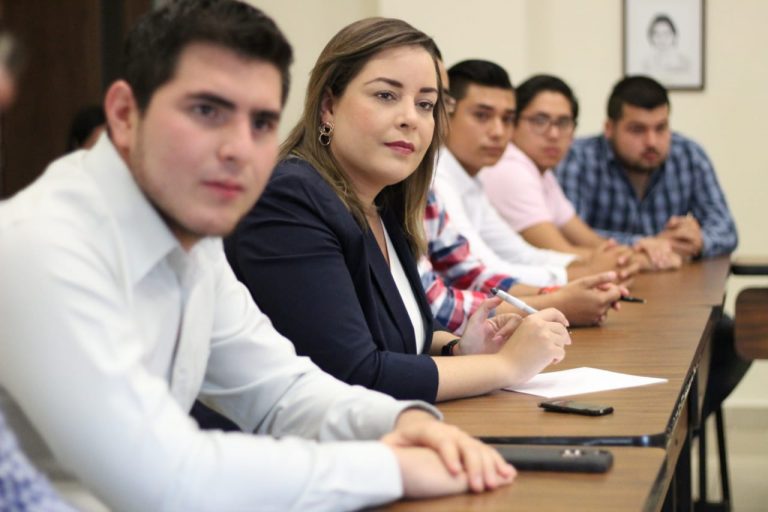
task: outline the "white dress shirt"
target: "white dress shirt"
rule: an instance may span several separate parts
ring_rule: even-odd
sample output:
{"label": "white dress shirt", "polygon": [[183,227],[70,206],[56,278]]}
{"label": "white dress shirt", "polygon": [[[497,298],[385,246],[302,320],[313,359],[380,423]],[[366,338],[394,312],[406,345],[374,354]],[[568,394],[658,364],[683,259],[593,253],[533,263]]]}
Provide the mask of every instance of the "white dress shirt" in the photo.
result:
{"label": "white dress shirt", "polygon": [[[114,509],[139,511],[347,510],[400,498],[403,486],[394,453],[376,439],[392,429],[398,414],[414,402],[399,402],[383,394],[346,385],[323,373],[307,358],[296,356],[293,345],[278,333],[231,272],[217,238],[203,239],[186,253],[138,187],[108,138],[104,135],[93,150],[76,152],[53,163],[37,182],[0,207],[0,380],[50,446],[58,460]],[[187,414],[198,394],[205,403],[229,417],[250,434],[202,432]],[[437,415],[435,408],[416,402]]]}
{"label": "white dress shirt", "polygon": [[468,175],[456,158],[447,148],[443,147],[439,152],[436,168],[435,186],[444,204],[453,225],[469,242],[472,253],[480,258],[490,270],[518,278],[522,283],[534,286],[562,285],[567,282],[566,266],[575,259],[576,255],[537,248],[532,246],[526,241],[502,219],[491,204],[478,180]]}

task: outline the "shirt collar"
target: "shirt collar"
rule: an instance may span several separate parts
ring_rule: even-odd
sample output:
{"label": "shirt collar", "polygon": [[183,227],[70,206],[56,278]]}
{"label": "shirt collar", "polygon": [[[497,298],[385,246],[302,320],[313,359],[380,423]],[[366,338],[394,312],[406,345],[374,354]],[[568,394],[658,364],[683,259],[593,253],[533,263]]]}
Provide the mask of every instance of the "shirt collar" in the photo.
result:
{"label": "shirt collar", "polygon": [[601,151],[605,154],[605,158],[608,163],[611,163],[621,168],[621,165],[616,158],[615,153],[609,140],[603,135],[599,136],[599,144],[601,147]]}
{"label": "shirt collar", "polygon": [[104,200],[104,204],[115,224],[119,239],[123,245],[121,249],[126,256],[126,264],[132,285],[138,282],[156,265],[175,249],[181,250],[181,246],[164,221],[136,183],[133,176],[106,133],[104,133],[93,148],[85,155],[84,164],[85,171],[94,181]]}
{"label": "shirt collar", "polygon": [[436,171],[442,179],[448,180],[458,193],[475,192],[473,191],[482,190],[482,186],[478,180],[468,174],[460,163],[447,147],[443,146],[438,153],[438,164],[436,167]]}

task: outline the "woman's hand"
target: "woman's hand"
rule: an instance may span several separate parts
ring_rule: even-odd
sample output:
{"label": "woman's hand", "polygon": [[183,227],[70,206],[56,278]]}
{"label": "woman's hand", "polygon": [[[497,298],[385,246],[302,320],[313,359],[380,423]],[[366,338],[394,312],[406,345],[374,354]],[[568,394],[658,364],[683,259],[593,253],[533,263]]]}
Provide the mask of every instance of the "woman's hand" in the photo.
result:
{"label": "woman's hand", "polygon": [[538,312],[523,319],[513,335],[501,349],[498,354],[509,366],[508,374],[509,380],[504,387],[521,384],[527,381],[551,364],[559,363],[565,356],[565,346],[571,344],[571,339],[567,328],[568,322],[564,314],[552,307]]}
{"label": "woman's hand", "polygon": [[470,317],[460,342],[457,346],[454,353],[458,355],[483,354],[492,354],[498,352],[507,340],[515,331],[522,321],[520,316],[512,313],[502,314],[489,318],[490,312],[502,302],[500,298],[494,297],[485,300],[477,310]]}

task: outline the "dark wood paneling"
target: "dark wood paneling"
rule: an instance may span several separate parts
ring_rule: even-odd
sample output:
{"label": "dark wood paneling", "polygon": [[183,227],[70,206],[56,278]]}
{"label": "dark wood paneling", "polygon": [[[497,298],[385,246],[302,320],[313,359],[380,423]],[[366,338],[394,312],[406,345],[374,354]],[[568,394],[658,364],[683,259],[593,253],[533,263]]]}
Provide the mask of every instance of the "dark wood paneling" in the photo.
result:
{"label": "dark wood paneling", "polygon": [[84,105],[101,102],[104,84],[114,76],[114,69],[105,70],[104,59],[117,60],[120,56],[114,46],[105,46],[104,33],[122,40],[125,25],[134,21],[137,16],[151,7],[152,0],[122,0],[115,3],[123,11],[111,21],[103,16],[104,0],[0,0],[0,11],[6,24],[24,43],[28,50],[28,64],[20,84],[20,93],[16,103],[3,117],[0,150],[2,161],[2,172],[0,184],[0,197],[8,197],[34,180],[52,160],[64,153],[69,126],[74,113]]}

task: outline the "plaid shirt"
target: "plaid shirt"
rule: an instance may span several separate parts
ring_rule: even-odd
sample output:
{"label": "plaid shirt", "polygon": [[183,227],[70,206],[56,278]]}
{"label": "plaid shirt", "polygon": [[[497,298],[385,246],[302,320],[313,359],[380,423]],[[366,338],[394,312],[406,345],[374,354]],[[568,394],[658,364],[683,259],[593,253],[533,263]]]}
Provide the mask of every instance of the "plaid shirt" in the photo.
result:
{"label": "plaid shirt", "polygon": [[651,175],[644,198],[638,199],[608,141],[602,136],[581,139],[574,142],[565,158],[556,169],[556,174],[564,191],[584,221],[605,237],[612,237],[622,243],[631,244],[642,237],[655,235],[664,229],[666,223],[671,216],[683,216],[691,212],[701,226],[703,242],[702,256],[707,257],[728,254],[736,248],[738,239],[735,225],[711,163],[702,148],[694,142],[673,132],[668,159]]}
{"label": "plaid shirt", "polygon": [[428,245],[428,258],[422,257],[419,263],[419,270],[423,286],[435,320],[452,332],[462,333],[469,317],[487,297],[491,287],[497,287],[505,290],[513,285],[516,280],[509,275],[491,273],[480,260],[471,254],[467,240],[452,228],[446,211],[433,190],[429,190],[424,224]]}
{"label": "plaid shirt", "polygon": [[43,475],[34,468],[20,450],[13,434],[6,424],[3,416],[0,411],[0,510],[7,511],[74,512],[74,509],[63,502]]}

